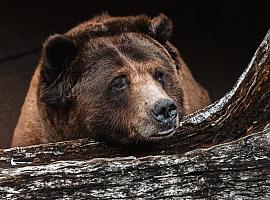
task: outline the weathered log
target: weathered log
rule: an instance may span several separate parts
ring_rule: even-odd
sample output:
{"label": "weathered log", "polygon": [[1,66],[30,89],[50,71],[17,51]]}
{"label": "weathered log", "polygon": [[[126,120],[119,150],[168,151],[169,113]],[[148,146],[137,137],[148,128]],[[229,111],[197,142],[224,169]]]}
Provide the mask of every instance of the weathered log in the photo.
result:
{"label": "weathered log", "polygon": [[247,136],[229,144],[218,145],[207,149],[202,149],[194,150],[184,154],[150,156],[139,158],[134,157],[102,158],[80,161],[59,161],[46,165],[18,167],[0,170],[0,199],[91,199],[95,198],[108,199],[138,199],[172,198],[193,199],[270,199],[270,128],[264,131],[253,135]]}
{"label": "weathered log", "polygon": [[[211,196],[215,199],[223,198],[270,199],[270,126],[270,30],[266,35],[247,68],[243,73],[231,91],[226,94],[223,98],[208,107],[185,118],[175,135],[166,141],[152,144],[145,149],[135,148],[130,149],[110,145],[90,139],[85,139],[26,147],[0,150],[0,197],[4,199],[59,198],[83,199],[87,197],[99,197],[107,199],[118,198],[156,198],[160,197],[205,198]],[[220,146],[216,146],[203,150],[192,150],[201,147],[209,147],[221,143],[226,143]],[[192,151],[181,155],[188,150]]]}

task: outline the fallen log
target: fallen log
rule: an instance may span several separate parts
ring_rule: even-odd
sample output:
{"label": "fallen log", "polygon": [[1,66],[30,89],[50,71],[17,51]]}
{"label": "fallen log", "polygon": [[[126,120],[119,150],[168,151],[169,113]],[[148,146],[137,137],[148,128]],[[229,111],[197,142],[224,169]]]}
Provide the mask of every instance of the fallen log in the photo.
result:
{"label": "fallen log", "polygon": [[[163,197],[206,198],[212,196],[216,198],[252,198],[257,197],[269,199],[270,195],[270,161],[269,152],[270,131],[269,127],[270,117],[270,30],[256,52],[249,65],[243,73],[231,91],[226,94],[223,98],[209,106],[185,118],[175,135],[167,140],[159,143],[154,143],[145,147],[141,146],[128,149],[110,145],[90,139],[86,139],[33,146],[0,150],[0,197],[5,199],[23,197],[23,199],[40,197],[45,199],[66,197],[79,199],[84,197],[117,198],[154,198]],[[203,150],[194,150],[201,147],[208,148]],[[224,143],[220,146],[212,146]]]}
{"label": "fallen log", "polygon": [[270,129],[263,131],[231,143],[216,146],[206,149],[202,149],[194,150],[184,154],[147,156],[139,158],[132,156],[128,157],[108,158],[98,158],[89,160],[77,161],[59,161],[44,165],[18,167],[1,169],[0,174],[0,199],[91,199],[95,198],[108,199],[153,199],[157,198],[210,199],[270,199]]}

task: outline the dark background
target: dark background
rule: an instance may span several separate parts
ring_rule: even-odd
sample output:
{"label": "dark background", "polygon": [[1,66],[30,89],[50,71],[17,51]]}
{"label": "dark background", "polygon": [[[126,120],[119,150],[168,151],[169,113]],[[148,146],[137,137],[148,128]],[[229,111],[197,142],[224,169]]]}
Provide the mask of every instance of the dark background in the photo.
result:
{"label": "dark background", "polygon": [[0,147],[9,147],[13,130],[16,124],[31,77],[39,58],[40,50],[43,41],[51,34],[64,32],[79,23],[103,11],[107,11],[112,15],[134,15],[144,13],[151,16],[156,16],[162,11],[174,21],[174,33],[172,41],[177,47],[196,78],[209,92],[213,100],[219,99],[230,89],[249,62],[255,51],[270,27],[270,18],[269,7],[264,1],[245,1],[236,3],[227,1],[175,1],[169,0],[165,1],[106,1],[102,0],[96,1],[78,1],[59,3],[47,1],[23,4],[17,2],[1,3],[0,8],[0,127]]}

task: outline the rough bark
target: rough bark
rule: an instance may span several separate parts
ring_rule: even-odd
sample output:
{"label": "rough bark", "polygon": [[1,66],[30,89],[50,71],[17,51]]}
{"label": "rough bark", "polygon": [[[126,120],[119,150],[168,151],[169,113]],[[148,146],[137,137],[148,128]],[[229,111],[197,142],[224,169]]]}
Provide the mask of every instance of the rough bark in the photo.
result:
{"label": "rough bark", "polygon": [[199,149],[183,154],[149,156],[138,158],[132,156],[128,157],[108,158],[98,158],[90,160],[78,161],[60,161],[45,165],[17,167],[13,168],[1,169],[0,174],[0,199],[86,199],[91,198],[113,199],[134,198],[138,199],[173,198],[198,199],[270,199],[270,128],[263,132],[255,134],[231,143],[212,147],[207,149]]}
{"label": "rough bark", "polygon": [[[226,94],[223,98],[206,108],[185,118],[175,135],[166,141],[136,148],[122,148],[95,141],[90,139],[86,139],[20,148],[0,150],[0,197],[4,199],[13,198],[21,199],[40,198],[48,199],[52,198],[81,199],[86,197],[117,198],[156,198],[161,197],[204,198],[211,197],[215,199],[225,198],[270,199],[270,131],[269,127],[270,115],[270,31],[266,35],[247,68],[243,73],[231,91]],[[209,147],[221,143],[225,144],[202,150],[193,149],[204,147]],[[245,136],[247,137],[234,141]],[[194,150],[184,154],[182,153]]]}

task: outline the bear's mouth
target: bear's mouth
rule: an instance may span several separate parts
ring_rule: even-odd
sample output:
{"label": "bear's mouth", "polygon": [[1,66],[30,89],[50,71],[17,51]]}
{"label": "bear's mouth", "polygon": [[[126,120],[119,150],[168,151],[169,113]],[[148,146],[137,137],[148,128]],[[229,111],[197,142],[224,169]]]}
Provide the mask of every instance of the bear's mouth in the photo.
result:
{"label": "bear's mouth", "polygon": [[167,138],[171,136],[175,133],[176,128],[179,126],[180,120],[178,114],[176,118],[176,119],[173,123],[168,126],[164,127],[160,129],[154,134],[149,137],[153,139]]}
{"label": "bear's mouth", "polygon": [[173,135],[173,134],[175,131],[177,126],[172,126],[174,127],[171,127],[165,130],[161,130],[156,133],[157,134],[151,135],[151,137],[156,138],[163,137],[167,136],[167,137],[171,135]]}

